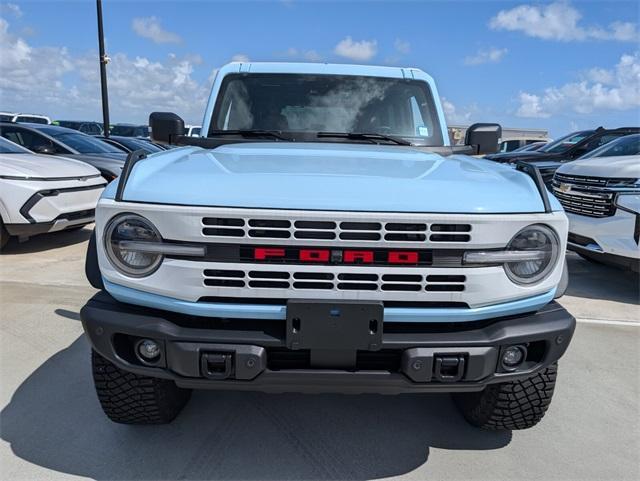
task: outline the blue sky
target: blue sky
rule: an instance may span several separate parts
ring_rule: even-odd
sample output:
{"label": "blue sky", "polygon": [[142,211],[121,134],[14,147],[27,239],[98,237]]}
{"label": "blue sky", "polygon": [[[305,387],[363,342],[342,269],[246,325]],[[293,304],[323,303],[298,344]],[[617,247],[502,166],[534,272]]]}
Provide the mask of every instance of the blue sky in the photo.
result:
{"label": "blue sky", "polygon": [[[487,1],[459,2],[372,2],[280,1],[266,2],[145,1],[103,0],[107,51],[113,60],[108,67],[113,121],[144,121],[151,110],[170,109],[199,124],[213,69],[233,59],[362,63],[420,67],[436,78],[450,122],[497,121],[506,126],[548,128],[556,136],[573,129],[597,126],[639,125],[640,100],[639,5],[635,1],[511,2]],[[0,109],[46,113],[55,118],[100,118],[95,1],[1,1],[0,6]]]}

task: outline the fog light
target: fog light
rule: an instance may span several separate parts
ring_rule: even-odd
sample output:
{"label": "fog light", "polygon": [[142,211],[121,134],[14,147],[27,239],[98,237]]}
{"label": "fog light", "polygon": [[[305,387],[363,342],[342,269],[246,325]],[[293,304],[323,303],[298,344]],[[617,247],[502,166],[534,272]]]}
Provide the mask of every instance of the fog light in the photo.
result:
{"label": "fog light", "polygon": [[160,355],[161,351],[160,346],[157,342],[149,339],[144,339],[138,342],[137,351],[139,355],[144,361],[149,362],[156,360]]}
{"label": "fog light", "polygon": [[525,356],[525,351],[523,347],[519,346],[510,346],[503,350],[502,359],[502,363],[505,367],[510,368],[514,368],[521,364],[524,360]]}

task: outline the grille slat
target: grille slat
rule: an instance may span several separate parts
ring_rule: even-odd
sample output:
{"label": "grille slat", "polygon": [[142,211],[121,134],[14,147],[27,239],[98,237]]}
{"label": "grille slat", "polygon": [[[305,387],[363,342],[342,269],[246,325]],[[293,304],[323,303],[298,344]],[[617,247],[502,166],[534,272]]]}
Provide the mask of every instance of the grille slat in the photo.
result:
{"label": "grille slat", "polygon": [[427,291],[442,292],[459,292],[465,289],[466,276],[458,275],[385,274],[381,275],[368,272],[340,272],[336,274],[318,271],[291,272],[280,270],[251,270],[247,272],[240,270],[207,269],[203,271],[205,286],[221,288],[274,289],[323,290],[352,291],[413,292]]}
{"label": "grille slat", "polygon": [[602,218],[611,216],[615,214],[616,208],[614,202],[615,193],[606,186],[627,182],[631,179],[576,176],[572,176],[561,174],[556,174],[552,183],[553,193],[567,212],[590,217]]}
{"label": "grille slat", "polygon": [[468,224],[438,223],[431,225],[425,222],[387,222],[334,220],[293,219],[218,217],[202,217],[202,232],[205,236],[218,237],[239,237],[261,239],[298,239],[302,241],[315,240],[319,241],[372,242],[378,243],[419,245],[428,242],[470,242],[472,226]]}

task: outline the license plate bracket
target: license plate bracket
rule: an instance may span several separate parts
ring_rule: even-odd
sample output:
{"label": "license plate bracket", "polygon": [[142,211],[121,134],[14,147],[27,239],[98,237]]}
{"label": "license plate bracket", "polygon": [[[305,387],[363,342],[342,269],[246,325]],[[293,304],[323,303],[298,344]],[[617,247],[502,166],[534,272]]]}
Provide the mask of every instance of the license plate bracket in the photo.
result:
{"label": "license plate bracket", "polygon": [[322,300],[290,300],[287,304],[286,339],[287,348],[295,350],[301,349],[320,350],[361,350],[376,351],[380,349],[382,344],[384,310],[382,302],[344,301],[335,302]]}

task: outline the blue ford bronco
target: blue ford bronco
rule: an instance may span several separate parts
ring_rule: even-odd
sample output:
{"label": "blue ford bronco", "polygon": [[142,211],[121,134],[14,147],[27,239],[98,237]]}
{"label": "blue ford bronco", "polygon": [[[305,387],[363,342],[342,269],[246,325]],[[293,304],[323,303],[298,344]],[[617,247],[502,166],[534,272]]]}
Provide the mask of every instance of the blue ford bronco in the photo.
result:
{"label": "blue ford bronco", "polygon": [[320,64],[232,63],[217,71],[199,137],[185,137],[183,120],[173,113],[155,112],[150,117],[153,139],[180,147],[147,156],[141,151],[131,152],[119,179],[108,185],[97,206],[95,231],[88,249],[86,272],[90,283],[99,290],[81,310],[82,323],[92,346],[92,369],[99,401],[111,421],[134,424],[170,423],[197,389],[285,392],[396,393],[450,393],[468,422],[486,429],[525,429],[539,422],[550,404],[559,360],[567,348],[575,327],[575,319],[553,300],[562,295],[567,285],[565,254],[568,221],[558,201],[545,190],[539,171],[523,163],[515,168],[475,157],[496,150],[500,129],[498,124],[476,124],[468,130],[465,146],[451,146],[440,100],[433,79],[419,69]]}

